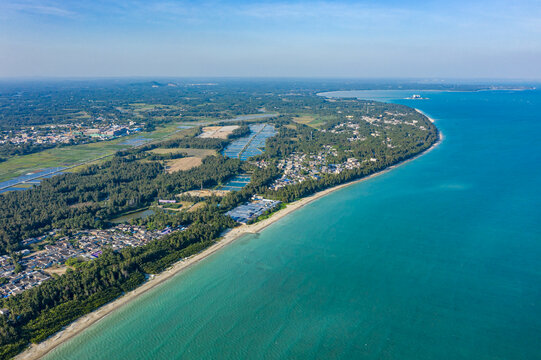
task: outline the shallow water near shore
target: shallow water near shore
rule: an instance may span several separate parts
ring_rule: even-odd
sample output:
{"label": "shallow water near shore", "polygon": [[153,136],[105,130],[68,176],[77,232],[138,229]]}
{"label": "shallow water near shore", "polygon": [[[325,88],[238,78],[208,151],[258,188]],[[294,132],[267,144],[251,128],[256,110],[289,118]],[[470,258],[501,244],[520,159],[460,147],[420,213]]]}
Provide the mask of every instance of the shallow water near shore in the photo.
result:
{"label": "shallow water near shore", "polygon": [[[541,359],[541,203],[539,187],[541,183],[541,91],[435,92],[351,92],[347,95],[405,104],[420,109],[434,119],[446,138],[438,147],[415,160],[382,175],[337,191],[308,205],[265,229],[261,234],[244,237],[130,303],[51,352],[45,359],[288,359],[292,358],[393,359]],[[429,100],[405,100],[414,93],[420,94]]]}

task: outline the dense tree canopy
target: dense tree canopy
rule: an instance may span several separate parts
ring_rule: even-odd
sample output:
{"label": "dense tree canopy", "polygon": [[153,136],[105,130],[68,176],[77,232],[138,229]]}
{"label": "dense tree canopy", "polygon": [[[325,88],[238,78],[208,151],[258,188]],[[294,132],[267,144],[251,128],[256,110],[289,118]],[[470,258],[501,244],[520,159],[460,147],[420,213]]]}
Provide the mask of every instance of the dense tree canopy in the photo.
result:
{"label": "dense tree canopy", "polygon": [[[231,192],[222,197],[212,196],[201,199],[191,195],[184,196],[203,204],[193,212],[158,210],[150,217],[133,221],[151,228],[186,226],[186,230],[173,233],[139,247],[128,247],[115,252],[107,248],[98,259],[79,263],[62,276],[56,276],[40,285],[15,296],[2,300],[2,306],[10,310],[9,318],[0,316],[0,358],[10,357],[19,352],[30,342],[42,341],[82,315],[92,311],[144,282],[147,274],[159,273],[178,260],[201,251],[217,240],[223,231],[237,224],[224,213],[258,194],[289,202],[329,187],[360,178],[412,157],[427,149],[438,140],[438,130],[425,116],[406,106],[351,99],[331,100],[314,95],[312,91],[303,90],[298,93],[276,95],[257,91],[247,94],[239,89],[221,93],[219,88],[194,90],[179,101],[178,91],[159,86],[154,94],[141,90],[134,84],[132,92],[123,93],[104,105],[99,100],[111,93],[90,89],[80,92],[73,106],[98,114],[108,111],[121,119],[125,114],[117,108],[130,103],[144,92],[144,102],[158,101],[165,105],[182,103],[186,108],[183,115],[212,116],[222,120],[233,114],[254,113],[262,109],[279,113],[272,121],[278,130],[277,135],[267,140],[265,152],[251,160],[265,160],[266,166],[256,167],[252,161],[246,162],[217,155],[204,158],[201,165],[190,169],[169,173],[165,171],[164,161],[185,156],[186,149],[222,150],[235,138],[246,136],[251,130],[244,123],[226,139],[207,139],[194,136],[160,142],[120,151],[110,160],[88,166],[77,172],[56,176],[29,190],[0,195],[0,253],[10,253],[21,248],[21,240],[42,234],[52,229],[70,230],[108,227],[113,219],[124,213],[146,207],[162,199],[170,199],[186,191],[203,188],[214,188],[237,174],[249,172],[252,180],[242,190]],[[336,153],[330,161],[341,162],[348,158],[358,158],[360,166],[334,174],[330,174],[272,191],[268,186],[282,174],[276,163],[294,153],[313,154],[326,146],[335,149]],[[52,107],[51,116],[63,121],[64,94],[52,94],[50,100],[36,99],[32,104]],[[154,108],[155,115],[163,117],[173,116],[174,111],[166,106],[160,109]],[[307,114],[318,122],[318,128],[304,124],[298,118]],[[22,119],[30,124],[40,122],[40,118],[28,115]],[[0,96],[0,105],[12,109],[13,104]],[[0,120],[5,126],[15,120],[9,115]]]}

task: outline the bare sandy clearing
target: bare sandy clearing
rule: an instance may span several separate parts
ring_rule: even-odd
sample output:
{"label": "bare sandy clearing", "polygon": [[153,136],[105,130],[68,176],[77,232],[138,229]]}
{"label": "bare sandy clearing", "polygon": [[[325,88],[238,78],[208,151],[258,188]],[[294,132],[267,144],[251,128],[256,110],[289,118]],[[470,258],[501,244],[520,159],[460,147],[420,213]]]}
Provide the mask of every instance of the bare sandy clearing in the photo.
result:
{"label": "bare sandy clearing", "polygon": [[187,195],[199,197],[209,197],[213,195],[218,196],[223,196],[227,195],[230,191],[226,190],[216,190],[204,189],[202,190],[193,190],[185,192],[181,194],[179,194],[179,196],[183,195]]}
{"label": "bare sandy clearing", "polygon": [[203,128],[203,133],[199,135],[199,137],[204,138],[214,138],[227,139],[227,138],[233,131],[239,127],[238,125],[230,125],[228,126],[208,126]]}
{"label": "bare sandy clearing", "polygon": [[197,166],[201,165],[202,161],[202,159],[198,157],[187,157],[185,158],[184,158],[169,160],[166,162],[167,170],[170,173],[182,170],[188,170]]}
{"label": "bare sandy clearing", "polygon": [[52,267],[42,270],[45,272],[51,275],[55,274],[58,275],[63,275],[68,269],[68,267],[67,266],[63,266],[59,267],[57,265],[56,267]]}

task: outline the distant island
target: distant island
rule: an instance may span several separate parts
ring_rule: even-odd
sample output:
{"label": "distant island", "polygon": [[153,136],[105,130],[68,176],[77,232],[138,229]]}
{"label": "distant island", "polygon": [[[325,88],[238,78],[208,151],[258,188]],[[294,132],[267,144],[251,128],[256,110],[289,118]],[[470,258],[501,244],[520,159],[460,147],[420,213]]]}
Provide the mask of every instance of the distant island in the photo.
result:
{"label": "distant island", "polygon": [[[395,166],[424,152],[438,142],[440,134],[431,120],[411,107],[365,100],[327,98],[316,95],[319,89],[263,84],[216,84],[209,86],[140,84],[92,90],[93,102],[88,101],[89,89],[69,90],[72,108],[53,106],[58,115],[48,121],[40,116],[28,115],[23,126],[51,129],[67,124],[91,127],[104,120],[108,124],[142,124],[138,135],[149,140],[139,143],[121,143],[119,139],[104,139],[99,144],[111,154],[96,152],[93,160],[87,153],[95,144],[70,144],[72,163],[47,165],[76,165],[60,175],[22,182],[20,189],[0,194],[0,278],[1,284],[0,353],[3,358],[13,357],[31,344],[38,344],[79,318],[94,311],[85,326],[75,327],[69,332],[28,356],[36,358],[133,297],[247,232],[255,232],[317,197]],[[48,151],[58,152],[67,146],[16,155],[10,143],[4,164],[29,168]],[[14,125],[16,116],[7,112],[0,124],[6,129]],[[48,103],[35,94],[33,99],[46,108]],[[20,113],[22,107],[13,105],[14,114]],[[62,95],[55,100],[63,103]]]}
{"label": "distant island", "polygon": [[418,94],[415,94],[409,97],[404,98],[406,99],[415,100],[426,100],[430,98],[426,97],[422,97],[422,96]]}

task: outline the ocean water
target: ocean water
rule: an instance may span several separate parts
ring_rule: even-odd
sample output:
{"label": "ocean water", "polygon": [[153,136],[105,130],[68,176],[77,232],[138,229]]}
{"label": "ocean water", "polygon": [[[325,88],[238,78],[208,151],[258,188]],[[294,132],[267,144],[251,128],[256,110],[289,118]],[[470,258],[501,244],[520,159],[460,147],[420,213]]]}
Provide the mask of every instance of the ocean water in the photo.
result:
{"label": "ocean water", "polygon": [[445,359],[541,359],[541,143],[541,91],[419,92],[430,100],[405,100],[412,92],[357,92],[352,95],[407,104],[420,109],[435,119],[446,139],[434,150],[411,162],[371,180],[348,187],[316,201],[276,223],[258,235],[246,236],[111,315],[50,353],[47,359]]}

